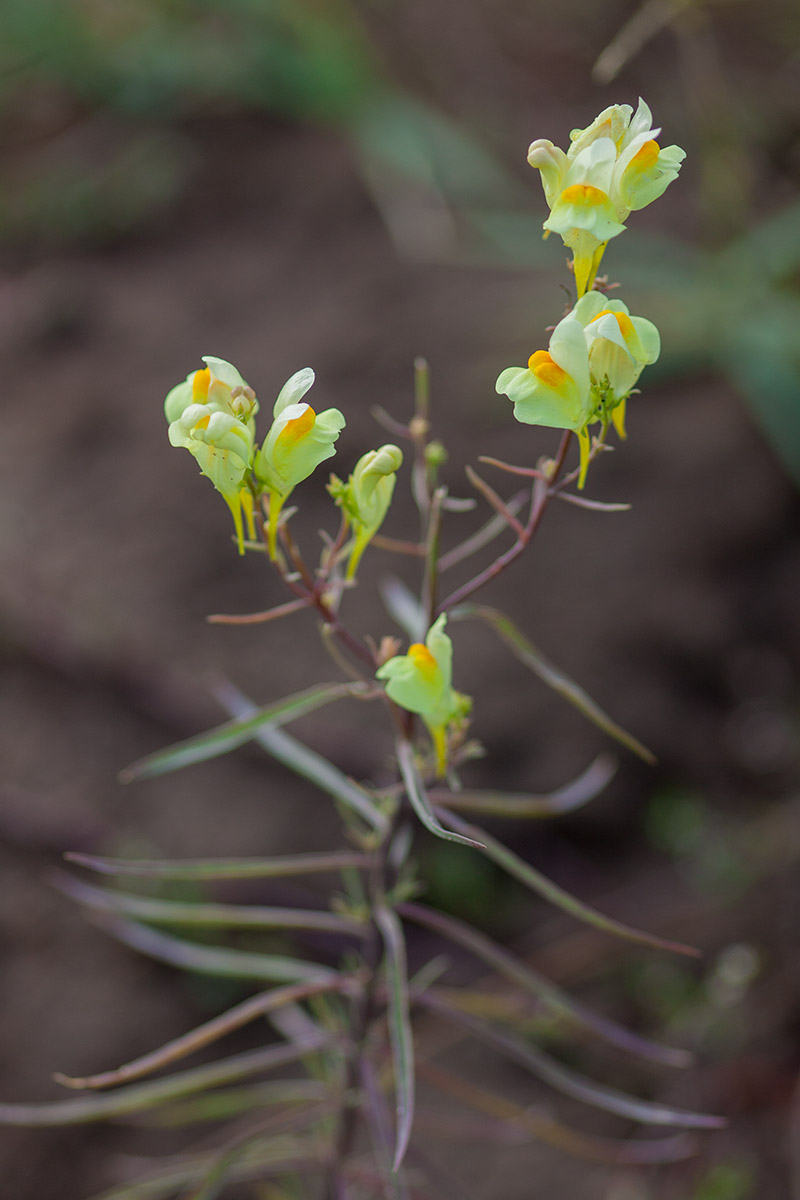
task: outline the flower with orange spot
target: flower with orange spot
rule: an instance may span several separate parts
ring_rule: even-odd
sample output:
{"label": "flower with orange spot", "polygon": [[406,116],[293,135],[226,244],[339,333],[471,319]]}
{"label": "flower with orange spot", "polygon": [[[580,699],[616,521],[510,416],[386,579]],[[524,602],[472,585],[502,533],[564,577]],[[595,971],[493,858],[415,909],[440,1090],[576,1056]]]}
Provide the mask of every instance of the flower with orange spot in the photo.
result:
{"label": "flower with orange spot", "polygon": [[583,486],[588,465],[590,445],[587,426],[594,416],[595,402],[592,395],[588,348],[582,324],[571,313],[559,322],[551,336],[548,351],[540,350],[530,356],[527,367],[510,367],[501,372],[496,383],[496,391],[509,397],[514,405],[514,417],[522,423],[572,430],[578,435],[581,457],[581,470],[579,486]]}
{"label": "flower with orange spot", "polygon": [[528,162],[540,171],[550,216],[544,224],[545,233],[556,232],[573,252],[577,294],[579,298],[591,288],[607,242],[625,229],[624,223],[631,211],[640,209],[659,197],[678,172],[684,153],[677,145],[661,149],[655,138],[660,130],[651,128],[651,113],[641,99],[636,114],[628,105],[614,105],[603,111],[586,130],[572,130],[570,148],[566,154],[548,140],[540,139],[530,144]]}
{"label": "flower with orange spot", "polygon": [[424,643],[416,643],[410,646],[407,654],[394,656],[382,665],[376,673],[377,678],[386,681],[386,693],[397,705],[421,717],[431,735],[434,744],[438,775],[444,775],[447,764],[447,729],[450,724],[464,719],[471,707],[471,700],[452,688],[452,642],[445,632],[446,615],[442,614],[431,627]]}
{"label": "flower with orange spot", "polygon": [[247,484],[254,452],[254,417],[258,407],[255,395],[232,364],[215,357],[205,356],[206,367],[190,373],[184,382],[171,389],[165,400],[165,414],[169,422],[169,439],[172,445],[188,449],[198,463],[202,473],[208,477],[223,496],[232,514],[240,553],[244,552],[243,512],[247,521],[250,537],[254,536],[252,495]]}
{"label": "flower with orange spot", "polygon": [[205,368],[191,372],[184,381],[171,389],[165,400],[165,415],[170,423],[178,419],[190,404],[204,404],[213,411],[230,412],[233,416],[244,417],[250,422],[259,409],[254,393],[234,366],[225,360],[210,356],[204,356]]}
{"label": "flower with orange spot", "polygon": [[318,414],[303,399],[315,380],[312,368],[304,368],[289,379],[280,392],[273,409],[273,424],[254,462],[256,476],[269,494],[268,544],[271,557],[275,558],[278,518],[286,499],[296,485],[308,477],[320,463],[335,453],[334,444],[346,422],[340,410],[330,409]]}

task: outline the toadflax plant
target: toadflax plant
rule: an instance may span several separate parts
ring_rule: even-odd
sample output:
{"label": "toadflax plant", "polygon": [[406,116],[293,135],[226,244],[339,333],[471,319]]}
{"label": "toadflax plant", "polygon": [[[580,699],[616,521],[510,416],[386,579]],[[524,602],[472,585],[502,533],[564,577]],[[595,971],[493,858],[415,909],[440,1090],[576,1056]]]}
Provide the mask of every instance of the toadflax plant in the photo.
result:
{"label": "toadflax plant", "polygon": [[[145,1177],[104,1192],[104,1200],[327,1197],[333,1200],[426,1197],[442,1189],[425,1170],[428,1142],[438,1130],[514,1140],[537,1137],[593,1161],[627,1164],[670,1162],[693,1152],[688,1130],[716,1127],[720,1119],[629,1095],[591,1079],[535,1042],[531,1014],[592,1034],[622,1052],[677,1068],[690,1056],[632,1032],[573,998],[483,933],[417,899],[424,886],[410,853],[416,835],[454,841],[464,856],[483,856],[538,895],[603,932],[674,953],[695,951],[624,925],[565,892],[474,822],[481,815],[526,819],[556,815],[587,803],[607,782],[613,770],[604,756],[557,793],[533,796],[471,790],[459,777],[479,748],[469,735],[483,708],[458,691],[458,622],[484,621],[517,658],[617,741],[649,761],[652,755],[537,650],[506,616],[474,598],[528,549],[553,497],[596,510],[620,508],[585,498],[586,473],[610,437],[625,438],[625,409],[645,367],[659,357],[659,332],[646,317],[635,315],[595,277],[608,241],[620,235],[630,214],[658,197],[678,173],[684,151],[660,147],[645,103],[637,109],[615,104],[573,135],[567,152],[542,139],[531,144],[528,162],[540,171],[550,215],[543,224],[572,251],[576,302],[554,327],[547,348],[521,347],[526,363],[501,371],[495,392],[511,401],[516,421],[562,431],[552,455],[521,466],[483,459],[515,480],[517,491],[506,500],[468,466],[467,476],[490,511],[483,527],[442,554],[442,523],[462,507],[437,480],[444,449],[431,438],[426,368],[418,363],[413,416],[407,424],[379,413],[396,441],[365,451],[346,478],[330,476],[331,525],[315,565],[291,530],[303,485],[334,452],[346,418],[336,408],[318,412],[308,400],[315,373],[303,367],[281,387],[265,429],[255,392],[231,363],[210,356],[165,398],[170,442],[189,451],[231,510],[237,551],[260,555],[288,591],[285,604],[243,619],[270,622],[303,611],[345,676],[260,707],[228,685],[218,695],[230,718],[218,727],[132,765],[127,780],[174,771],[252,742],[332,798],[343,821],[341,843],[325,852],[229,861],[125,861],[70,854],[72,863],[116,882],[112,890],[72,878],[62,884],[72,897],[101,913],[109,930],[139,951],[183,969],[235,977],[256,990],[232,1008],[143,1057],[96,1076],[58,1079],[82,1095],[39,1106],[3,1105],[0,1116],[8,1124],[66,1124],[147,1114],[214,1128],[190,1154],[154,1163]],[[483,1043],[555,1091],[635,1123],[679,1132],[617,1140],[577,1132],[539,1108],[528,1108],[431,1061],[414,1040],[417,1014]],[[354,780],[286,730],[295,718],[347,698],[378,707],[385,717],[386,754],[393,751],[394,775],[379,784]],[[323,873],[338,877],[330,908],[321,911],[158,899],[159,882],[278,878]],[[419,595],[392,579],[382,588],[391,628],[377,644],[349,624],[347,599],[370,545],[415,556],[419,567]],[[436,956],[409,978],[405,938],[417,926],[503,977],[507,991],[447,986],[447,962]],[[328,932],[345,951],[312,959],[232,946],[209,930]],[[423,535],[403,543],[381,535],[397,484],[409,480]],[[234,1031],[267,1018],[272,1029],[259,1047],[196,1065],[183,1062]],[[442,1126],[438,1107],[415,1116],[416,1079],[474,1113]],[[469,580],[447,592],[446,572],[473,559],[484,560]],[[158,929],[204,929],[202,941]],[[510,534],[512,541],[486,562],[492,544]],[[425,1152],[414,1135],[424,1125]]]}

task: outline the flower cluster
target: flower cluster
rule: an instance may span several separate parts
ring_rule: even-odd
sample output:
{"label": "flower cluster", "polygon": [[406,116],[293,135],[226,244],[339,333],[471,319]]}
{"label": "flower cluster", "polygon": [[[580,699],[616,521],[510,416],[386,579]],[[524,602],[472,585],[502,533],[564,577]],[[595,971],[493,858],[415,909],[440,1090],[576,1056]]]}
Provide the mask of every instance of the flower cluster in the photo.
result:
{"label": "flower cluster", "polygon": [[337,408],[318,414],[302,399],[315,381],[314,371],[307,367],[293,375],[281,389],[273,409],[273,423],[260,449],[256,450],[255,417],[259,407],[254,393],[234,366],[222,359],[205,356],[206,368],[192,373],[169,392],[164,403],[171,445],[186,447],[226,501],[232,512],[240,554],[244,552],[243,512],[247,520],[250,537],[254,538],[254,501],[264,495],[269,498],[268,543],[271,557],[275,558],[278,521],[282,507],[294,487],[308,477],[320,463],[334,454],[334,443],[346,422]]}
{"label": "flower cluster", "polygon": [[629,105],[614,105],[604,110],[585,130],[574,130],[566,153],[544,138],[531,143],[527,161],[540,172],[550,215],[544,223],[545,235],[556,231],[572,252],[577,295],[577,305],[556,325],[547,348],[534,351],[525,367],[508,367],[500,373],[495,386],[498,393],[507,395],[514,405],[514,415],[519,422],[575,431],[580,447],[579,489],[584,486],[591,450],[589,426],[599,422],[603,438],[610,423],[624,439],[626,404],[645,366],[656,361],[660,352],[660,337],[654,325],[643,317],[632,316],[624,303],[591,289],[608,240],[623,232],[627,216],[658,198],[678,173],[685,152],[675,145],[661,149],[648,107],[641,99],[635,115]]}
{"label": "flower cluster", "polygon": [[[626,405],[645,366],[658,360],[661,340],[654,324],[596,286],[596,272],[608,241],[622,233],[629,215],[659,197],[678,173],[685,152],[676,146],[661,148],[648,106],[641,99],[636,113],[626,104],[606,108],[586,129],[573,130],[566,153],[544,138],[531,143],[527,161],[540,172],[549,214],[544,223],[545,236],[554,231],[572,251],[577,296],[575,305],[554,327],[546,349],[535,349],[524,366],[511,366],[500,372],[495,389],[512,400],[515,418],[523,424],[552,427],[576,433],[579,447],[578,487],[583,489],[592,452],[590,426],[599,425],[601,443],[611,426],[625,439]],[[284,384],[274,404],[272,425],[259,447],[254,422],[260,408],[254,392],[230,362],[206,356],[204,366],[170,391],[165,402],[171,444],[187,448],[231,508],[240,553],[244,552],[244,523],[252,540],[258,519],[271,558],[285,574],[278,551],[279,528],[287,497],[331,455],[346,419],[335,407],[318,414],[305,399],[316,378],[310,368],[301,369]],[[390,701],[421,718],[433,741],[437,774],[447,771],[448,747],[470,709],[470,700],[452,687],[452,647],[443,613],[432,624],[424,641],[386,659],[376,672]],[[341,512],[340,537],[327,543],[334,570],[346,559],[345,582],[353,581],[365,550],[380,529],[390,507],[403,454],[395,444],[387,444],[363,454],[346,481],[332,473],[327,489]],[[429,468],[443,450],[431,441],[423,447]],[[284,536],[294,561],[296,552]]]}
{"label": "flower cluster", "polygon": [[652,119],[648,106],[640,99],[636,113],[627,105],[615,105],[605,109],[585,130],[575,129],[570,135],[570,147],[566,153],[546,139],[537,139],[529,146],[528,163],[540,171],[550,215],[543,225],[546,231],[560,234],[565,245],[573,250],[577,295],[582,296],[591,286],[608,240],[620,234],[631,211],[642,209],[660,196],[679,171],[686,152],[676,146],[661,148],[656,139],[661,130],[651,127]]}

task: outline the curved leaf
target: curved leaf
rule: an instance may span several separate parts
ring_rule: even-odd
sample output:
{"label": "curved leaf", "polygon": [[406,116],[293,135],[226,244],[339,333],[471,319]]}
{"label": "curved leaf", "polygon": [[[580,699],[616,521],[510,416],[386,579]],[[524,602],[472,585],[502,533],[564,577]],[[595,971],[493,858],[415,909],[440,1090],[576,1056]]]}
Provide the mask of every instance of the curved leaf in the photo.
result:
{"label": "curved leaf", "polygon": [[603,914],[573,896],[527,863],[512,851],[480,828],[463,821],[448,810],[440,808],[438,812],[441,819],[466,836],[481,840],[477,842],[483,853],[509,874],[553,904],[585,923],[625,939],[698,958],[702,952],[693,947],[638,930]]}
{"label": "curved leaf", "polygon": [[397,906],[400,915],[439,933],[444,937],[468,950],[494,970],[538,998],[552,1010],[562,1014],[621,1049],[670,1066],[683,1067],[692,1064],[692,1054],[658,1044],[630,1031],[575,1000],[560,988],[468,924],[416,903],[407,902]]}
{"label": "curved leaf", "polygon": [[606,754],[600,754],[581,775],[564,787],[546,795],[535,795],[469,790],[456,793],[439,789],[431,789],[429,795],[433,804],[440,803],[450,810],[477,812],[501,817],[518,818],[548,818],[575,811],[590,801],[603,790],[616,772],[617,766],[615,759]]}
{"label": "curved leaf", "polygon": [[399,767],[408,799],[422,824],[432,833],[441,839],[481,849],[481,843],[469,837],[445,829],[436,818],[414,759],[413,749],[409,742],[399,741],[396,750]]}
{"label": "curved leaf", "polygon": [[529,641],[509,618],[499,611],[486,606],[464,605],[451,614],[454,618],[475,617],[486,622],[510,648],[517,658],[538,676],[541,680],[571,703],[586,717],[606,733],[651,765],[657,761],[655,755],[637,739],[620,726],[587,694],[585,690],[551,662]]}
{"label": "curved leaf", "polygon": [[419,998],[419,1003],[497,1049],[507,1057],[525,1067],[540,1079],[562,1093],[592,1106],[644,1124],[701,1129],[723,1128],[726,1124],[725,1118],[671,1107],[634,1097],[597,1083],[566,1066],[525,1040],[506,1031],[497,1030],[485,1022],[459,1011],[429,991]]}
{"label": "curved leaf", "polygon": [[368,868],[375,864],[372,857],[359,852],[333,851],[257,859],[166,860],[131,860],[99,857],[75,852],[66,852],[64,858],[70,862],[101,874],[116,876],[129,876],[175,880],[222,880],[252,878],[273,878],[342,870],[361,867]]}

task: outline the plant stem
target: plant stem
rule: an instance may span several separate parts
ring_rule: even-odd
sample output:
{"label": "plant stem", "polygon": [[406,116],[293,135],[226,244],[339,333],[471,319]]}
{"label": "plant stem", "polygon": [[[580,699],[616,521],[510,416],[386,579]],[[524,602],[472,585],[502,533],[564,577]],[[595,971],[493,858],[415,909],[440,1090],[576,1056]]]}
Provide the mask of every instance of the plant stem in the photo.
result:
{"label": "plant stem", "polygon": [[438,613],[446,612],[465,600],[488,582],[495,578],[523,553],[537,530],[551,498],[554,493],[554,486],[563,468],[572,431],[567,430],[563,434],[554,464],[547,482],[540,478],[535,479],[532,495],[531,511],[527,523],[514,544],[479,574],[452,592],[438,607]]}

